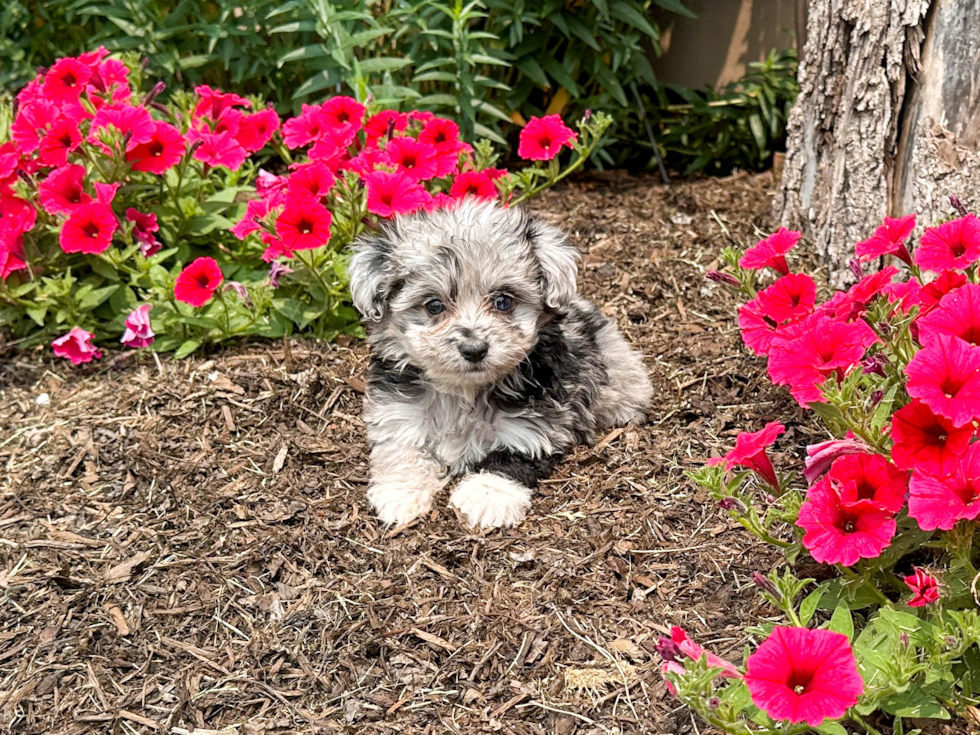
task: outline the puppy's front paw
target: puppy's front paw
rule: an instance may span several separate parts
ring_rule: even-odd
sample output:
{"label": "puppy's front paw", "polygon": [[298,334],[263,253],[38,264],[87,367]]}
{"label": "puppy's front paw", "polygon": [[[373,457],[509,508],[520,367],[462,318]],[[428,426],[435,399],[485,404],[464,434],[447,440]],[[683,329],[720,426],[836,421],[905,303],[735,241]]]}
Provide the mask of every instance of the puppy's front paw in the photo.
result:
{"label": "puppy's front paw", "polygon": [[367,498],[381,521],[387,525],[403,525],[427,513],[432,508],[432,492],[410,488],[400,483],[381,483],[369,486],[367,493]]}
{"label": "puppy's front paw", "polygon": [[484,472],[469,475],[461,481],[451,496],[450,503],[461,511],[470,525],[483,527],[509,527],[518,525],[524,518],[529,508],[532,491],[528,488],[499,475]]}

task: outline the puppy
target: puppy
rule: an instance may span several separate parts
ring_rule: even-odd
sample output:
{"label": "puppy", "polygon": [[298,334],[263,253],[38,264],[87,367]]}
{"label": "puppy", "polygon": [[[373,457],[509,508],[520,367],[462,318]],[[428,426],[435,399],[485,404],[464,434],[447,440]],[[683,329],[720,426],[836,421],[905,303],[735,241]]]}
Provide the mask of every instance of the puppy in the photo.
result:
{"label": "puppy", "polygon": [[353,304],[367,320],[372,354],[368,372],[364,416],[371,453],[368,500],[385,524],[404,524],[430,511],[434,496],[456,476],[463,476],[449,499],[472,526],[497,527],[518,525],[527,514],[533,488],[575,444],[593,442],[598,432],[642,419],[652,391],[642,360],[597,307],[576,295],[577,251],[562,232],[521,210],[470,199],[450,209],[400,218],[359,243],[348,267]]}

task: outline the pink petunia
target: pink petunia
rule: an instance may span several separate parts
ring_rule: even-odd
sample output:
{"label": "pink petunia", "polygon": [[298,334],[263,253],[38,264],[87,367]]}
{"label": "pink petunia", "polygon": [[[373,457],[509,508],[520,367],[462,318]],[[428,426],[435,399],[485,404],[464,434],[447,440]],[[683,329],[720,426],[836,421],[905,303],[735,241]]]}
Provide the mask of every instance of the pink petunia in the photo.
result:
{"label": "pink petunia", "polygon": [[45,98],[59,105],[69,102],[77,101],[91,77],[92,71],[87,65],[75,58],[61,58],[53,64],[44,76],[43,91]]}
{"label": "pink petunia", "polygon": [[177,128],[167,123],[157,121],[152,124],[152,133],[148,140],[131,147],[127,150],[126,159],[135,171],[146,171],[159,175],[164,173],[179,162],[186,150],[185,139]]}
{"label": "pink petunia", "polygon": [[250,234],[263,228],[258,220],[263,220],[270,214],[271,208],[268,200],[264,199],[252,199],[247,202],[246,207],[246,214],[238,223],[231,228],[231,231],[238,239],[243,240]]}
{"label": "pink petunia", "polygon": [[68,333],[52,342],[52,347],[55,355],[68,359],[75,365],[90,362],[94,359],[99,359],[103,354],[91,343],[95,335],[78,327],[73,327]]}
{"label": "pink petunia", "polygon": [[6,281],[9,276],[16,271],[29,269],[23,244],[23,237],[21,233],[0,231],[0,281]]}
{"label": "pink petunia", "polygon": [[573,146],[577,139],[577,134],[570,128],[566,126],[559,115],[549,115],[541,118],[532,117],[520,132],[519,139],[518,156],[526,160],[542,161],[554,159],[565,146]]}
{"label": "pink petunia", "polygon": [[333,127],[350,126],[356,130],[360,128],[365,114],[365,106],[348,96],[335,96],[324,102],[321,108],[321,119]]}
{"label": "pink petunia", "polygon": [[878,227],[872,237],[857,244],[855,251],[860,262],[866,262],[890,255],[894,255],[910,266],[912,265],[912,260],[905,243],[916,225],[915,213],[899,218],[885,217],[882,225]]}
{"label": "pink petunia", "polygon": [[826,476],[831,485],[838,488],[842,501],[869,500],[886,510],[895,514],[903,508],[908,487],[908,473],[901,471],[880,454],[858,453],[840,457],[832,466]]}
{"label": "pink petunia", "polygon": [[974,346],[980,345],[980,284],[966,284],[941,298],[939,306],[917,320],[920,342],[924,345],[930,344],[937,334],[942,334],[957,337]]}
{"label": "pink petunia", "polygon": [[788,386],[791,393],[802,406],[823,400],[820,387],[831,375],[841,379],[850,368],[860,363],[867,349],[879,340],[873,330],[863,321],[849,323],[832,319],[824,314],[815,313],[774,338],[771,345],[768,365],[769,375],[775,383]]}
{"label": "pink petunia", "polygon": [[154,235],[159,229],[156,215],[152,213],[142,213],[131,207],[126,210],[126,219],[133,223],[132,236],[140,245],[141,254],[145,257],[150,257],[160,251],[161,245]]}
{"label": "pink petunia", "polygon": [[759,355],[768,354],[774,336],[780,325],[796,321],[812,312],[816,299],[816,287],[812,278],[804,274],[790,274],[779,279],[771,286],[759,292],[756,298],[740,307],[738,321],[744,342],[752,351]]}
{"label": "pink petunia", "polygon": [[980,348],[973,347],[962,340],[945,334],[937,334],[928,345],[917,352],[906,367],[908,378],[906,389],[911,398],[918,398],[936,414],[951,420],[954,426],[961,427],[980,417]]}
{"label": "pink petunia", "polygon": [[777,626],[755,652],[747,658],[745,678],[753,703],[775,720],[797,723],[805,722],[812,727],[817,727],[828,719],[840,719],[864,692],[864,685],[847,636],[828,630]]}
{"label": "pink petunia", "polygon": [[411,137],[395,137],[386,143],[384,151],[386,162],[405,172],[408,176],[417,181],[424,181],[434,178],[437,174],[437,153],[434,148]]}
{"label": "pink petunia", "polygon": [[937,529],[949,531],[960,520],[973,520],[980,517],[980,444],[975,443],[970,446],[965,453],[951,458],[933,472],[916,469],[911,476],[908,509],[909,514],[925,532]]}
{"label": "pink petunia", "polygon": [[287,198],[285,207],[276,220],[276,233],[285,249],[293,251],[319,248],[327,243],[331,236],[332,214],[318,201],[305,196]]}
{"label": "pink petunia", "polygon": [[227,93],[214,89],[207,85],[200,85],[193,90],[198,97],[198,101],[191,116],[195,121],[201,118],[206,118],[212,121],[217,121],[229,110],[237,106],[248,108],[252,106],[248,100],[234,93]]}
{"label": "pink petunia", "polygon": [[868,275],[845,291],[837,291],[831,299],[817,307],[816,311],[843,321],[854,321],[864,316],[870,303],[880,296],[891,283],[898,270],[894,267],[889,266],[877,272]]}
{"label": "pink petunia", "polygon": [[973,214],[945,223],[937,227],[925,229],[914,257],[915,264],[925,270],[937,273],[948,270],[963,270],[980,260],[980,221]]}
{"label": "pink petunia", "polygon": [[223,281],[223,275],[216,260],[209,257],[199,257],[183,268],[175,282],[174,295],[177,300],[195,307],[203,306],[212,298],[214,293]]}
{"label": "pink petunia", "polygon": [[494,177],[495,169],[485,169],[478,171],[468,171],[457,174],[449,190],[449,195],[455,199],[470,197],[491,201],[500,197],[495,181],[499,176]]}
{"label": "pink petunia", "polygon": [[922,569],[915,567],[912,574],[907,576],[902,579],[913,593],[913,597],[906,604],[910,607],[920,607],[937,601],[940,597],[940,584],[935,578],[929,575]]}
{"label": "pink petunia", "polygon": [[72,211],[68,219],[62,227],[59,240],[62,250],[67,253],[99,254],[109,248],[114,234],[118,226],[118,222],[109,205],[97,201],[81,205]]}
{"label": "pink petunia", "polygon": [[125,322],[125,330],[120,341],[123,345],[133,348],[144,348],[153,343],[155,339],[154,332],[151,326],[149,315],[152,305],[147,303],[139,306],[130,313]]}
{"label": "pink petunia", "polygon": [[908,470],[916,468],[930,472],[935,472],[954,457],[965,454],[975,432],[971,423],[957,429],[949,419],[937,415],[925,404],[917,399],[893,413],[891,435],[894,444],[891,452],[893,460],[898,468]]}
{"label": "pink petunia", "polygon": [[954,271],[943,271],[937,278],[921,287],[918,300],[920,308],[919,313],[920,317],[937,308],[943,297],[961,287],[967,283],[967,279],[964,274]]}
{"label": "pink petunia", "polygon": [[22,103],[11,125],[11,138],[23,154],[29,154],[37,150],[42,139],[55,124],[60,115],[58,108],[45,100],[38,100],[28,103]]}
{"label": "pink petunia", "polygon": [[877,558],[885,548],[889,546],[897,528],[893,512],[870,500],[853,499],[853,494],[847,499],[842,498],[829,478],[825,476],[808,490],[806,499],[800,509],[796,525],[804,530],[803,543],[815,560],[822,563],[852,566],[861,559]]}
{"label": "pink petunia", "polygon": [[724,458],[726,470],[731,470],[737,467],[744,467],[753,471],[778,492],[780,488],[777,476],[767,452],[767,448],[775,442],[776,438],[785,431],[785,427],[777,422],[768,422],[764,428],[756,432],[742,432],[737,436],[734,448],[727,453]]}
{"label": "pink petunia", "polygon": [[327,165],[319,162],[298,165],[288,176],[286,192],[289,197],[306,197],[314,200],[325,205],[327,198],[336,183],[336,177]]}
{"label": "pink petunia", "polygon": [[363,125],[368,146],[376,144],[378,140],[384,137],[391,137],[395,134],[406,129],[409,121],[405,114],[392,110],[384,110],[369,118]]}
{"label": "pink petunia", "polygon": [[374,171],[363,176],[368,192],[367,206],[368,211],[379,216],[388,218],[417,211],[426,206],[430,199],[430,195],[422,186],[403,171],[392,172]]}
{"label": "pink petunia", "polygon": [[125,105],[106,106],[96,112],[89,129],[87,140],[101,148],[106,154],[112,150],[111,146],[116,142],[125,144],[127,151],[154,138],[154,122],[146,109],[141,106]]}
{"label": "pink petunia", "polygon": [[866,454],[872,451],[865,443],[855,438],[852,432],[848,432],[844,439],[834,439],[807,446],[806,451],[805,468],[802,473],[810,486],[825,473],[836,460],[842,457],[855,454]]}
{"label": "pink petunia", "polygon": [[795,247],[801,237],[801,233],[781,228],[777,232],[770,235],[746,251],[739,261],[739,266],[746,269],[760,270],[769,266],[784,276],[789,274],[789,269],[785,256],[789,251]]}
{"label": "pink petunia", "polygon": [[236,172],[248,157],[248,153],[238,142],[232,133],[227,132],[212,134],[204,134],[201,138],[201,143],[195,150],[193,155],[195,159],[213,167],[224,167]]}
{"label": "pink petunia", "polygon": [[266,109],[244,116],[241,121],[235,138],[245,150],[250,153],[261,150],[272,138],[280,126],[280,119],[274,108],[266,108]]}
{"label": "pink petunia", "polygon": [[288,148],[293,149],[305,146],[317,140],[326,130],[328,123],[322,115],[320,106],[303,104],[301,114],[286,121],[282,127],[283,140]]}
{"label": "pink petunia", "polygon": [[39,157],[46,166],[61,166],[66,164],[69,154],[78,148],[81,143],[82,139],[77,123],[62,117],[52,126],[42,138],[39,145]]}

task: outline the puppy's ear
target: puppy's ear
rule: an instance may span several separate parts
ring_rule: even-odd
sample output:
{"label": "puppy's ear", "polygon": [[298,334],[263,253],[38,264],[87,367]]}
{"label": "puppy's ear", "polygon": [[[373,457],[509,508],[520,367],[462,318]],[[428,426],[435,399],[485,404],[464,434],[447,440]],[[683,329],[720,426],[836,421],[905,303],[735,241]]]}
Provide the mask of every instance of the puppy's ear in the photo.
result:
{"label": "puppy's ear", "polygon": [[575,297],[577,290],[577,267],[580,254],[577,249],[561,230],[544,222],[533,215],[529,215],[526,230],[526,235],[539,264],[545,305],[550,308],[559,308],[567,304]]}
{"label": "puppy's ear", "polygon": [[385,231],[378,235],[361,238],[355,247],[353,256],[348,266],[349,286],[354,305],[364,317],[376,322],[381,320],[385,313],[395,277],[391,256],[394,244]]}

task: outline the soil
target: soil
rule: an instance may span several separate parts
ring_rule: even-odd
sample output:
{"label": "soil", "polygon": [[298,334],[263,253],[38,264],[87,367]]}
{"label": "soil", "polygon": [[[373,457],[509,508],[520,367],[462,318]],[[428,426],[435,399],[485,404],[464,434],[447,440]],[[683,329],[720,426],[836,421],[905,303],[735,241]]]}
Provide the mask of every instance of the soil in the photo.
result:
{"label": "soil", "polygon": [[[768,228],[773,176],[764,174],[672,184],[616,175],[582,181],[538,199],[535,210],[568,230],[585,252],[580,289],[612,315],[646,360],[656,389],[649,424],[612,431],[593,447],[581,447],[540,487],[527,520],[517,529],[474,533],[443,502],[424,520],[394,532],[376,521],[364,499],[367,471],[360,408],[367,348],[362,344],[258,343],[180,362],[146,353],[115,353],[80,369],[39,355],[7,353],[0,365],[0,719],[13,733],[561,733],[704,733],[706,726],[665,692],[654,643],[671,625],[681,625],[710,650],[741,661],[748,627],[778,616],[757,595],[749,576],[778,564],[777,555],[753,541],[684,476],[726,448],[737,432],[795,412],[793,401],[765,381],[763,364],[742,350],[735,323],[735,297],[703,276],[727,243],[747,244]],[[794,427],[783,446],[805,443]]]}

